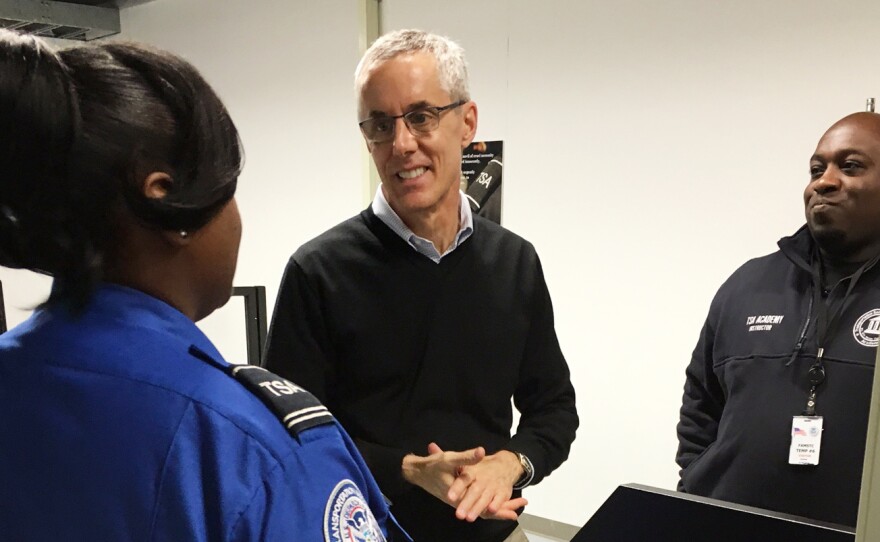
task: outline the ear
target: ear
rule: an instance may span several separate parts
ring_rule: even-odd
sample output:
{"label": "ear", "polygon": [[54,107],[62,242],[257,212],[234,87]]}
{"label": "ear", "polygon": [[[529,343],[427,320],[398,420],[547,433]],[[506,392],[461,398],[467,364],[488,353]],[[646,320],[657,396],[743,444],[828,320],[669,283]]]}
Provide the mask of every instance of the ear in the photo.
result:
{"label": "ear", "polygon": [[171,189],[173,182],[172,178],[168,173],[157,171],[148,174],[142,183],[142,189],[144,196],[150,199],[161,199],[167,196]]}
{"label": "ear", "polygon": [[462,133],[461,146],[462,149],[466,148],[473,140],[475,136],[477,127],[478,113],[476,104],[472,100],[462,105],[463,111],[463,123],[465,127]]}
{"label": "ear", "polygon": [[[147,175],[142,184],[143,195],[149,199],[161,199],[167,196],[171,190],[173,183],[173,179],[168,173],[157,171]],[[190,244],[194,232],[184,231],[162,231],[161,236],[166,243],[174,247],[183,247]]]}

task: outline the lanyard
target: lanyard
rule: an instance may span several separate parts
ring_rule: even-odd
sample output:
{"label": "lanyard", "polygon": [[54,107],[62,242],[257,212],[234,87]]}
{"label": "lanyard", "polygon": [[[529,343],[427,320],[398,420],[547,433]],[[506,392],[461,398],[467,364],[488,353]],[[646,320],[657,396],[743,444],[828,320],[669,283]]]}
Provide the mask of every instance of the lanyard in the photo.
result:
{"label": "lanyard", "polygon": [[808,371],[808,380],[810,384],[810,390],[804,416],[816,416],[816,393],[818,388],[825,380],[826,372],[824,364],[824,350],[828,337],[832,335],[846,306],[851,299],[851,295],[857,283],[865,271],[871,267],[880,259],[880,255],[876,256],[865,263],[851,276],[849,285],[841,301],[829,312],[829,300],[822,299],[822,286],[824,275],[820,256],[817,249],[814,254],[811,267],[812,275],[812,283],[813,305],[816,311],[816,324],[817,354],[815,361]]}

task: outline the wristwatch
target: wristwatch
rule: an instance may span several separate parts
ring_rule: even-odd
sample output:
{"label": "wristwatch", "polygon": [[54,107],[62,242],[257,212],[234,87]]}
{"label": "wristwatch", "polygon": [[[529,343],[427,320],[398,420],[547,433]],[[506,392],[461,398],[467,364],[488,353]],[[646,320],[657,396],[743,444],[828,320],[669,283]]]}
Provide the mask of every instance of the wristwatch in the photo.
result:
{"label": "wristwatch", "polygon": [[532,463],[527,456],[520,452],[512,452],[517,456],[523,469],[523,473],[522,475],[513,486],[513,490],[521,490],[529,486],[534,477],[534,468]]}

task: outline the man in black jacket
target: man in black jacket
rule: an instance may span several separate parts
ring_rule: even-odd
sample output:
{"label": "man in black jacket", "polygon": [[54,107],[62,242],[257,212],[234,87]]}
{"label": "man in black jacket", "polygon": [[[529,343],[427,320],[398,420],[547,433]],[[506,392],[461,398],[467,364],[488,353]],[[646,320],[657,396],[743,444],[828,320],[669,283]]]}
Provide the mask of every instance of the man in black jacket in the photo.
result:
{"label": "man in black jacket", "polygon": [[876,347],[880,336],[880,192],[880,114],[856,113],[839,120],[823,135],[810,161],[810,180],[804,192],[806,225],[793,235],[779,241],[779,252],[747,262],[726,281],[717,293],[688,368],[678,430],[680,476],[679,489],[687,492],[846,525],[856,525],[857,511]]}
{"label": "man in black jacket", "polygon": [[[546,476],[566,459],[578,425],[573,386],[554,331],[552,305],[538,257],[532,244],[487,220],[473,214],[459,189],[462,151],[473,139],[477,123],[477,106],[470,100],[463,51],[451,40],[419,31],[398,31],[378,39],[366,53],[355,74],[361,129],[382,181],[371,207],[299,248],[290,260],[281,285],[269,335],[266,360],[269,368],[308,389],[330,408],[353,438],[404,528],[418,541],[517,541],[526,539],[515,521],[524,502],[518,491]],[[521,416],[515,434],[511,436],[512,399]]]}

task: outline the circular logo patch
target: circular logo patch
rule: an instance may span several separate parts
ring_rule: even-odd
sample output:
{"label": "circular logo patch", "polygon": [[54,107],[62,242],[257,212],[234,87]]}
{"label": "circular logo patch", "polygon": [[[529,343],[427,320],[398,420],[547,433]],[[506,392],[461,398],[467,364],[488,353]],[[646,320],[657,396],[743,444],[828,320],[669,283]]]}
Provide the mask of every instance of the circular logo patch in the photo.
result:
{"label": "circular logo patch", "polygon": [[853,328],[853,335],[856,341],[860,344],[867,347],[877,347],[880,342],[880,309],[874,309],[864,314],[858,319]]}
{"label": "circular logo patch", "polygon": [[324,542],[385,542],[385,538],[376,520],[357,486],[351,481],[346,479],[338,483],[329,497],[326,505],[324,519]]}

